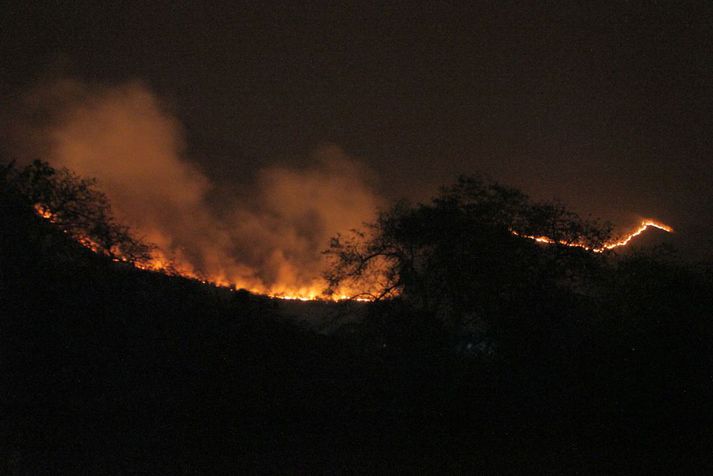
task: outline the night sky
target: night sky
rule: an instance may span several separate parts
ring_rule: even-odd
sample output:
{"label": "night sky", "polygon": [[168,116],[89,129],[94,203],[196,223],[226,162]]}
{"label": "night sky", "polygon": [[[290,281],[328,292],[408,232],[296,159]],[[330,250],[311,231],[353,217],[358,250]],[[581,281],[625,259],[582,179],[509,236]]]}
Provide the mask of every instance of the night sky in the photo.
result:
{"label": "night sky", "polygon": [[12,122],[12,106],[18,97],[38,83],[63,75],[96,84],[115,84],[137,79],[146,83],[184,125],[189,157],[218,183],[247,183],[258,169],[274,163],[302,164],[319,145],[335,144],[367,164],[378,178],[378,186],[383,196],[425,199],[460,174],[482,172],[542,199],[558,197],[579,212],[608,218],[624,226],[633,224],[638,216],[652,216],[676,227],[682,248],[711,249],[713,229],[713,2],[566,2],[491,2],[463,8],[440,1],[419,7],[414,1],[367,7],[366,2],[275,5],[256,7],[190,2],[191,6],[142,2],[130,7],[119,1],[103,6],[64,2],[42,7],[23,1],[5,7],[0,22],[0,99],[6,121]]}

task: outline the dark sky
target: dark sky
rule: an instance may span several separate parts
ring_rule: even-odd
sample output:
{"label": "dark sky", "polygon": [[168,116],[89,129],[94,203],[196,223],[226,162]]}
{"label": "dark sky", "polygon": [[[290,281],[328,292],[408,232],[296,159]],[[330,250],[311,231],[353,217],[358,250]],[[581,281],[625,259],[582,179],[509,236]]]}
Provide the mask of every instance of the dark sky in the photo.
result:
{"label": "dark sky", "polygon": [[236,2],[173,2],[160,8],[157,2],[113,2],[112,6],[57,1],[52,8],[19,1],[4,10],[0,24],[0,98],[5,105],[36,82],[62,74],[101,84],[141,79],[169,104],[185,127],[191,156],[216,180],[240,182],[267,163],[301,161],[319,144],[334,143],[367,162],[380,178],[381,189],[389,195],[425,198],[460,173],[484,172],[541,198],[559,197],[578,211],[625,222],[638,213],[667,221],[701,247],[713,228],[713,2],[673,2],[459,2],[467,8],[434,1],[425,6],[407,2],[370,7],[363,1],[350,3],[324,2],[312,5],[303,2],[247,8]]}

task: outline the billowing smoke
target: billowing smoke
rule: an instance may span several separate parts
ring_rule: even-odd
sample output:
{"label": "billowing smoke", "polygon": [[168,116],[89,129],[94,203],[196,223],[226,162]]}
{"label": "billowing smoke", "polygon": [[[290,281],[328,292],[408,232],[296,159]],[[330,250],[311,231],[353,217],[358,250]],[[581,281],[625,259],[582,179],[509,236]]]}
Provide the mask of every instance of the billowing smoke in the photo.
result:
{"label": "billowing smoke", "polygon": [[271,294],[314,296],[325,287],[321,279],[324,263],[322,252],[335,233],[359,227],[372,218],[381,201],[371,188],[369,172],[335,145],[323,147],[314,153],[307,165],[302,167],[275,166],[259,171],[248,191],[236,190],[234,195],[249,198],[222,205],[219,211],[209,205],[210,195],[216,192],[214,183],[186,156],[181,126],[147,87],[138,82],[107,88],[91,88],[73,81],[64,81],[30,95],[32,109],[51,119],[47,125],[33,127],[32,134],[24,134],[36,155],[38,149],[54,166],[64,166],[83,176],[95,177],[101,190],[107,194],[119,219],[130,226],[147,241],[157,245],[161,259],[172,259],[180,272]]}
{"label": "billowing smoke", "polygon": [[321,253],[335,233],[361,227],[364,222],[372,220],[380,201],[367,184],[367,173],[360,164],[349,157],[335,145],[319,149],[313,156],[314,164],[307,169],[295,169],[284,167],[271,167],[260,172],[257,182],[256,199],[252,206],[236,207],[230,221],[234,225],[233,239],[242,251],[241,260],[252,268],[261,270],[261,278],[272,286],[273,291],[305,295],[322,285],[316,280],[324,269]]}

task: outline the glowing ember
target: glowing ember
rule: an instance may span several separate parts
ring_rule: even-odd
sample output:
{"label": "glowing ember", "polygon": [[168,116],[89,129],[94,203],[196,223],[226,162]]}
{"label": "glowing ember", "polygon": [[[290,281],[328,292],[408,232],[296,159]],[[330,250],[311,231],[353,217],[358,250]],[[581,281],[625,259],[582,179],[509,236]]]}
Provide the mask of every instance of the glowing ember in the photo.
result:
{"label": "glowing ember", "polygon": [[52,222],[54,222],[54,216],[52,212],[41,204],[35,204],[34,208],[37,214],[43,218],[48,220]]}

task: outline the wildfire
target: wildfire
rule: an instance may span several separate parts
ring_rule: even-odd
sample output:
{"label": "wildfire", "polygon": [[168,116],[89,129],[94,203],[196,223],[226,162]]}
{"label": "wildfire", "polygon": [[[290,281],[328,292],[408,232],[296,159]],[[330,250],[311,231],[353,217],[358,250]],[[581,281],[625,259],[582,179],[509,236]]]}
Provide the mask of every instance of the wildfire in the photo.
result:
{"label": "wildfire", "polygon": [[[363,302],[371,300],[363,297],[357,297],[344,293],[332,295],[325,299],[321,289],[323,286],[316,284],[296,290],[269,290],[261,288],[246,286],[241,286],[225,278],[207,278],[196,272],[191,268],[175,262],[168,257],[160,250],[154,250],[150,260],[145,262],[131,262],[132,266],[142,270],[150,271],[179,276],[234,291],[244,289],[254,294],[261,294],[272,298],[291,301],[314,301],[328,299],[334,301],[340,301],[351,300]],[[41,217],[52,223],[57,223],[57,217],[52,211],[43,205],[38,203],[34,207],[35,212]],[[101,247],[88,237],[82,236],[75,239],[79,244],[96,253],[100,253]],[[128,263],[127,259],[120,257],[113,257],[112,261]]]}
{"label": "wildfire", "polygon": [[570,247],[575,247],[580,248],[597,253],[601,253],[608,250],[628,245],[632,240],[640,235],[649,228],[656,228],[669,233],[675,232],[673,228],[660,222],[650,219],[643,219],[637,229],[625,235],[618,240],[605,243],[600,248],[593,248],[581,243],[574,243],[563,241],[558,241],[546,236],[537,236],[520,234],[516,231],[511,231],[514,235],[533,240],[540,243],[551,244],[558,244]]}
{"label": "wildfire", "polygon": [[37,214],[41,217],[50,221],[50,222],[54,222],[55,221],[54,214],[48,209],[42,205],[37,203],[34,207],[34,208]]}
{"label": "wildfire", "polygon": [[[225,278],[207,279],[192,269],[182,266],[163,254],[160,250],[156,250],[148,262],[133,262],[132,265],[139,269],[180,276],[235,291],[239,289],[245,289],[251,293],[265,295],[272,298],[293,301],[313,301],[325,299],[318,284],[314,284],[297,290],[269,290],[252,287],[242,287]],[[674,231],[672,227],[651,219],[644,219],[635,230],[614,241],[608,242],[599,248],[593,248],[581,243],[558,241],[546,236],[525,235],[511,229],[511,234],[545,244],[558,244],[566,246],[580,248],[597,253],[628,245],[632,240],[640,235],[650,228],[655,228],[670,233]],[[350,300],[361,301],[370,301],[369,298],[361,297],[357,294],[350,296],[347,291],[330,296],[326,299],[337,301]],[[51,210],[40,204],[36,204],[34,208],[36,213],[41,217],[53,223],[57,222],[55,215]],[[83,246],[95,252],[99,252],[100,247],[88,237],[80,237],[76,240]],[[129,262],[125,259],[114,256],[113,260],[119,262]]]}
{"label": "wildfire", "polygon": [[603,249],[593,250],[596,252],[600,252],[619,247],[626,246],[631,240],[640,235],[650,227],[656,228],[669,233],[675,232],[673,228],[667,225],[650,219],[647,219],[642,221],[638,228],[620,240],[612,243],[606,243],[603,247]]}

